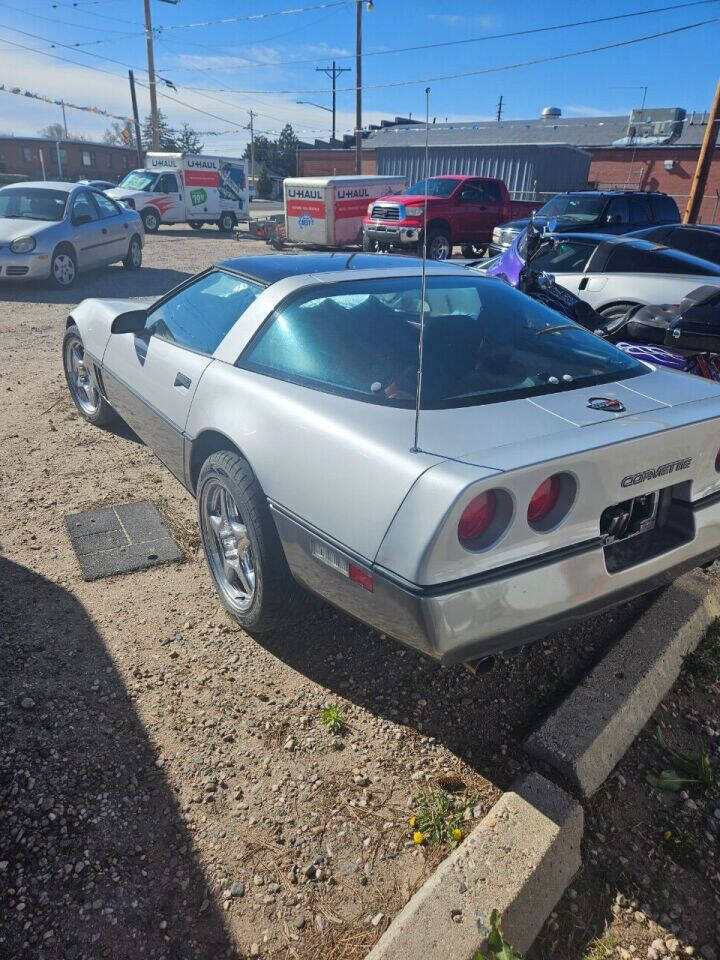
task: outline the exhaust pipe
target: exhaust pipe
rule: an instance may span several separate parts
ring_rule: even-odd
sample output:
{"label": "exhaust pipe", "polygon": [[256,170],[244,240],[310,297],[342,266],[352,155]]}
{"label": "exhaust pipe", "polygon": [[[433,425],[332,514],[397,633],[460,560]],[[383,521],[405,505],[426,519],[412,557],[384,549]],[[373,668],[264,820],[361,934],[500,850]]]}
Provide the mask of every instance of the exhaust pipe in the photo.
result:
{"label": "exhaust pipe", "polygon": [[495,656],[487,656],[476,660],[463,662],[463,667],[471,674],[477,677],[488,673],[493,669],[495,662]]}

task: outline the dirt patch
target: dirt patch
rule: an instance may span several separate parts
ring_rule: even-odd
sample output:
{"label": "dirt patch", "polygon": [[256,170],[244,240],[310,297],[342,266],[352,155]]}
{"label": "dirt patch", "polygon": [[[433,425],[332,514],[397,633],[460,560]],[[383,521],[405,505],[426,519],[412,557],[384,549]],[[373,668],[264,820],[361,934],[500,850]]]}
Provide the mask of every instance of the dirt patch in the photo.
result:
{"label": "dirt patch", "polygon": [[[268,252],[264,245],[174,227],[148,239],[143,270],[133,275],[117,267],[81,277],[71,295],[33,286],[0,287],[3,364],[0,376],[0,554],[0,719],[0,954],[7,957],[96,958],[261,956],[324,960],[361,958],[445,852],[414,843],[409,823],[418,793],[449,784],[475,798],[460,826],[465,833],[529,763],[520,746],[525,735],[643,609],[644,602],[631,603],[548,639],[481,678],[444,669],[318,602],[300,623],[256,642],[225,616],[213,592],[199,548],[194,502],[130,430],[102,431],[81,422],[66,395],[59,350],[69,307],[86,296],[157,296],[190,274],[226,257]],[[148,499],[159,507],[187,555],[185,562],[91,583],[84,582],[64,530],[63,516],[92,506]],[[336,704],[346,719],[345,733],[335,736],[323,725],[321,711]]]}

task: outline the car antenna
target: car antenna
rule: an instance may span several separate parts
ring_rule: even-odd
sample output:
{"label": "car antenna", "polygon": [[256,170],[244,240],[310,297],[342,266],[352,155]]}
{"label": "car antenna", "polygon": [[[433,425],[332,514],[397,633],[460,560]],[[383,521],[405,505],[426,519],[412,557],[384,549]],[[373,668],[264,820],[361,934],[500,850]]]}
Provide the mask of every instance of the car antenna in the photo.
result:
{"label": "car antenna", "polygon": [[416,395],[414,429],[414,439],[411,452],[419,452],[418,442],[419,432],[419,421],[423,374],[424,328],[426,281],[427,243],[428,186],[429,154],[429,97],[431,88],[427,86],[425,90],[426,100],[425,147],[424,162],[424,205],[421,280],[420,313],[420,322],[418,356],[418,371],[416,387]]}

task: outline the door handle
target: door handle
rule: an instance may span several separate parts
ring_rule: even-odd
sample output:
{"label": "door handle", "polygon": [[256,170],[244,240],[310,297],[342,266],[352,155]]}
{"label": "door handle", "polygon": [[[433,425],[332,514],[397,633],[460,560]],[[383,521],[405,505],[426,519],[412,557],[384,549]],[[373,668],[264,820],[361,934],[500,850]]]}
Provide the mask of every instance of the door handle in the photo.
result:
{"label": "door handle", "polygon": [[586,289],[587,285],[588,285],[589,279],[588,277],[584,277],[580,280],[579,284],[578,289],[582,290]]}
{"label": "door handle", "polygon": [[108,232],[107,228],[101,228],[101,232],[104,234],[107,234]]}
{"label": "door handle", "polygon": [[178,371],[175,378],[174,385],[176,387],[182,387],[189,390],[192,380],[184,374]]}

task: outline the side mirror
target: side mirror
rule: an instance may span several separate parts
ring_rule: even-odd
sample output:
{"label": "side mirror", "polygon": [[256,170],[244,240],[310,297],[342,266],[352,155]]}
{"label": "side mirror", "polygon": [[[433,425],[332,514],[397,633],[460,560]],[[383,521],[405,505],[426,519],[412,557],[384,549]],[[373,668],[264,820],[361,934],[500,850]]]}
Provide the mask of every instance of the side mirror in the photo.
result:
{"label": "side mirror", "polygon": [[124,334],[129,333],[138,334],[144,330],[148,315],[146,310],[133,310],[120,314],[113,319],[111,327],[111,334]]}
{"label": "side mirror", "polygon": [[538,286],[543,290],[546,290],[551,288],[555,282],[555,275],[548,272],[542,272],[537,279]]}
{"label": "side mirror", "polygon": [[78,214],[73,216],[72,221],[73,225],[77,226],[86,224],[92,222],[92,217],[88,214]]}

